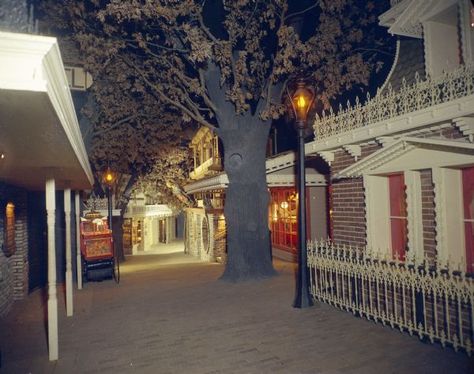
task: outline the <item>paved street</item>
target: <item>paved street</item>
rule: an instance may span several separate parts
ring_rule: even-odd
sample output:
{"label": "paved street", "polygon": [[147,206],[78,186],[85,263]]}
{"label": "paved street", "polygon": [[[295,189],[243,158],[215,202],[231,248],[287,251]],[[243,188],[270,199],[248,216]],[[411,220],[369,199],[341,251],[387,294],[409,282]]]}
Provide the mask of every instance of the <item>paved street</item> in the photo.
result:
{"label": "paved street", "polygon": [[119,286],[113,281],[86,283],[84,289],[75,293],[73,317],[66,317],[63,296],[61,296],[59,314],[59,361],[50,363],[48,359],[44,317],[46,312],[44,291],[33,292],[25,301],[17,302],[7,317],[0,321],[0,345],[2,352],[2,373],[203,373],[309,373],[463,373],[474,372],[473,362],[464,354],[421,342],[416,338],[353,316],[327,305],[300,310],[291,307],[294,291],[294,266],[288,263],[275,261],[279,276],[264,281],[230,284],[217,280],[223,270],[222,265],[201,263],[182,253],[168,253],[128,257],[122,268],[122,277]]}

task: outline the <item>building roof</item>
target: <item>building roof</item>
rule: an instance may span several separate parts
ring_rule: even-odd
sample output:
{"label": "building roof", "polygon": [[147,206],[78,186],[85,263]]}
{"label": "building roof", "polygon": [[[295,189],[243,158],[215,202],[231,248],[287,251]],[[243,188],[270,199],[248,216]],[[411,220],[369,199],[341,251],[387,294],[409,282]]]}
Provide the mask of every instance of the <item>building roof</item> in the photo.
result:
{"label": "building roof", "polygon": [[93,182],[93,176],[77,119],[56,38],[25,34],[0,32],[0,108],[0,152],[4,154],[4,158],[0,160],[0,181],[34,190],[43,190],[47,179],[54,178],[58,188],[89,189]]}
{"label": "building roof", "polygon": [[[266,167],[267,183],[269,187],[290,186],[295,185],[295,172],[294,168],[295,162],[295,152],[289,151],[267,159],[266,162]],[[211,177],[198,180],[185,186],[184,189],[187,193],[194,193],[226,188],[229,183],[226,172],[221,173]],[[308,167],[306,169],[306,184],[309,186],[321,186],[327,184],[326,177],[312,168]]]}
{"label": "building roof", "polygon": [[461,140],[454,140],[408,137],[404,137],[388,144],[379,150],[361,160],[342,170],[334,177],[335,179],[347,177],[358,177],[364,174],[387,174],[408,169],[411,170],[418,170],[437,167],[459,167],[459,165],[468,166],[474,165],[474,144]]}
{"label": "building roof", "polygon": [[418,74],[420,80],[424,80],[426,77],[425,71],[424,50],[423,39],[409,39],[401,37],[398,42],[397,57],[393,63],[394,64],[392,70],[384,87],[385,89],[389,83],[394,91],[398,91],[402,85],[402,81],[405,80],[406,84],[410,85],[414,83],[416,74]]}

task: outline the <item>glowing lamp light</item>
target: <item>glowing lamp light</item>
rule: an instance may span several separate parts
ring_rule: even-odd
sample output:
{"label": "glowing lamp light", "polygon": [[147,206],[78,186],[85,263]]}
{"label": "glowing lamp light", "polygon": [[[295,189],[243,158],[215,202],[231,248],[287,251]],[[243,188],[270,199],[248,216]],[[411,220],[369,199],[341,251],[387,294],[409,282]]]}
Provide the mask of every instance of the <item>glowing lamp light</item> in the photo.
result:
{"label": "glowing lamp light", "polygon": [[288,207],[288,203],[287,201],[283,201],[284,202],[281,202],[280,206],[282,207],[280,208],[287,209]]}
{"label": "glowing lamp light", "polygon": [[111,186],[115,183],[116,177],[115,173],[109,168],[107,168],[103,175],[103,181],[106,185]]}
{"label": "glowing lamp light", "polygon": [[307,117],[315,96],[313,90],[307,87],[306,86],[304,80],[299,80],[296,84],[296,89],[294,93],[290,96],[292,107],[297,123],[302,123],[306,122]]}
{"label": "glowing lamp light", "polygon": [[306,106],[307,105],[304,96],[301,96],[297,98],[297,107],[300,109],[304,109]]}

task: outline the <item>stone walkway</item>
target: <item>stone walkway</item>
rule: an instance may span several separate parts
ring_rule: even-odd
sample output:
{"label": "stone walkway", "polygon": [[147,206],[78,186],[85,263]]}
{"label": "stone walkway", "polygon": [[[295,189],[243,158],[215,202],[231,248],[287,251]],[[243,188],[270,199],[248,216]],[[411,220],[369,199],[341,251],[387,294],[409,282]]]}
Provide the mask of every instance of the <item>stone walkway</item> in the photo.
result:
{"label": "stone walkway", "polygon": [[277,373],[384,373],[474,373],[474,363],[465,354],[421,342],[416,338],[353,316],[327,305],[302,310],[291,308],[294,292],[294,268],[292,264],[275,261],[279,276],[264,281],[230,284],[217,280],[223,270],[222,265],[201,263],[182,253],[128,257],[123,265],[120,285],[111,280],[86,284],[83,290],[74,292],[74,317],[66,317],[64,303],[61,298],[59,312],[59,361],[49,363],[45,329],[45,292],[40,290],[32,293],[26,300],[17,302],[5,319],[0,321],[0,346],[2,353],[2,365],[0,373],[53,373],[57,374],[114,373],[184,373],[198,374]]}

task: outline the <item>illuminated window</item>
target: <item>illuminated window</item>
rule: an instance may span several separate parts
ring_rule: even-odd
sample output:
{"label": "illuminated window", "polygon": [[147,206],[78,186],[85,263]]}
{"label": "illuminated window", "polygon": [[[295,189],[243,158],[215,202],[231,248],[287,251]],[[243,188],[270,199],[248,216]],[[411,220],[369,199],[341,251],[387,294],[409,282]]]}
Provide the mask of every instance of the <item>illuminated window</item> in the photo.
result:
{"label": "illuminated window", "polygon": [[272,245],[294,252],[296,249],[298,244],[297,229],[297,200],[295,190],[292,188],[271,188],[271,201],[269,209],[269,223],[272,239]]}
{"label": "illuminated window", "polygon": [[16,250],[15,237],[15,208],[14,204],[10,202],[6,206],[5,211],[4,234],[4,254],[8,257],[14,254]]}

